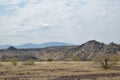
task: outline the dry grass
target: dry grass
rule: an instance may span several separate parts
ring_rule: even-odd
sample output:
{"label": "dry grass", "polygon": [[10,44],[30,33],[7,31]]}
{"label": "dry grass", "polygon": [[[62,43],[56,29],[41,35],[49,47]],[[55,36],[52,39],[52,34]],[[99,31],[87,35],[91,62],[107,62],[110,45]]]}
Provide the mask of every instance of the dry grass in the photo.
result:
{"label": "dry grass", "polygon": [[117,67],[110,70],[106,70],[102,69],[99,65],[94,64],[96,63],[90,62],[35,62],[35,65],[21,65],[24,63],[20,62],[19,62],[17,66],[13,66],[11,63],[7,62],[1,62],[0,64],[3,64],[1,65],[0,66],[0,80],[120,80],[120,62],[118,66],[117,64]]}

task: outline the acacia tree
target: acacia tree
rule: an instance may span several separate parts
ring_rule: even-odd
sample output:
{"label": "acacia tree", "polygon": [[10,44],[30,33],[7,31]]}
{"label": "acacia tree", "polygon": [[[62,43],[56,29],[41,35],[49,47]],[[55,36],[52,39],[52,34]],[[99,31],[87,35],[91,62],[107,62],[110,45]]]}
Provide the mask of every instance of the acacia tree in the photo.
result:
{"label": "acacia tree", "polygon": [[107,69],[109,69],[117,63],[117,59],[116,58],[113,54],[109,54],[99,53],[100,54],[96,56],[95,60],[96,62],[101,64],[102,68]]}

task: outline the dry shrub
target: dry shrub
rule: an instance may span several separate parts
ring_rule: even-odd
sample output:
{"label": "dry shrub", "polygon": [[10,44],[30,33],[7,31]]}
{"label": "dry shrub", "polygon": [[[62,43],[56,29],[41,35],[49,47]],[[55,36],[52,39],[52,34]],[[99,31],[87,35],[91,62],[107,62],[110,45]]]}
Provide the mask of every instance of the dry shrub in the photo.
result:
{"label": "dry shrub", "polygon": [[35,64],[33,60],[29,60],[25,62],[24,61],[23,65],[34,65]]}
{"label": "dry shrub", "polygon": [[109,69],[117,64],[117,61],[115,56],[111,54],[98,53],[100,54],[96,56],[95,61],[98,63],[100,63],[101,67],[105,69]]}

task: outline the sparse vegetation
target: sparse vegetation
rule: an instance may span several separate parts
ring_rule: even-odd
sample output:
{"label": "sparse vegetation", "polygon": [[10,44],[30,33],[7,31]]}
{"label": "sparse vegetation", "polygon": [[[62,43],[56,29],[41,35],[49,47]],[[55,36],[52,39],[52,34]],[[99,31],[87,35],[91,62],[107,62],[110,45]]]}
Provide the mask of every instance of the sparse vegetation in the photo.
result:
{"label": "sparse vegetation", "polygon": [[53,61],[52,58],[48,58],[47,61]]}
{"label": "sparse vegetation", "polygon": [[[40,59],[45,61],[46,60],[47,62],[47,58],[51,57],[53,59],[51,60],[59,61],[57,60],[61,61],[66,60],[72,56],[72,55],[77,56],[81,59],[79,60],[90,61],[94,58],[95,58],[96,54],[98,54],[100,52],[104,52],[105,54],[109,53],[111,54],[115,54],[120,51],[119,47],[120,47],[118,44],[110,43],[112,44],[107,44],[107,45],[103,43],[93,40],[92,40],[90,41],[89,41],[81,45],[77,46],[58,46],[43,48],[42,49],[38,48],[30,49],[18,49],[14,47],[10,47],[7,49],[1,50],[0,53],[1,57],[0,60],[4,60],[11,59],[11,57],[15,57],[22,61],[26,61],[30,59],[34,60],[35,61],[41,60]],[[73,57],[72,61],[78,61],[79,59],[77,57]]]}
{"label": "sparse vegetation", "polygon": [[36,65],[30,66],[25,66],[20,64],[22,64],[25,62],[19,62],[17,63],[21,66],[15,66],[17,67],[11,66],[11,63],[9,62],[0,62],[1,63],[4,65],[2,66],[0,66],[1,70],[0,68],[0,80],[81,80],[79,79],[88,80],[120,80],[120,71],[119,66],[120,68],[120,63],[118,63],[117,67],[113,69],[107,70],[107,71],[103,69],[96,64],[93,64],[93,62],[84,62],[78,61],[80,62],[75,61],[77,62],[72,61],[66,62],[57,62],[53,61],[55,62],[35,62]]}
{"label": "sparse vegetation", "polygon": [[35,64],[33,60],[29,60],[25,62],[24,61],[23,65],[34,65]]}
{"label": "sparse vegetation", "polygon": [[80,61],[80,58],[77,56],[72,56],[71,59],[73,61]]}
{"label": "sparse vegetation", "polygon": [[18,60],[17,58],[14,58],[10,59],[10,60],[13,65],[13,66],[17,66]]}
{"label": "sparse vegetation", "polygon": [[99,53],[99,55],[97,55],[95,60],[99,63],[101,64],[102,68],[106,69],[110,69],[113,65],[114,67],[117,62],[117,57],[115,57],[115,56],[111,54],[107,54]]}
{"label": "sparse vegetation", "polygon": [[[79,79],[88,80],[86,79],[93,80],[120,80],[120,63],[116,64],[120,57],[119,47],[118,45],[111,44],[107,45],[96,41],[90,41],[80,46],[71,46],[66,47],[62,46],[63,47],[51,47],[40,49],[22,49],[10,48],[5,50],[1,50],[0,53],[1,61],[3,60],[6,62],[0,62],[1,66],[0,64],[0,80],[81,80]],[[92,62],[89,60],[91,60],[96,57],[96,60],[97,64]],[[14,58],[16,57],[20,60],[18,63],[17,59]],[[40,61],[45,60],[42,62],[33,62],[36,61]],[[103,53],[99,55],[99,52]],[[86,59],[89,62],[85,62]],[[13,58],[11,60],[11,57],[15,57]],[[69,60],[67,61],[62,61],[64,60]],[[58,62],[54,61],[57,60],[58,60]],[[83,60],[85,61],[83,62],[82,62]],[[98,65],[99,62],[100,65]]]}

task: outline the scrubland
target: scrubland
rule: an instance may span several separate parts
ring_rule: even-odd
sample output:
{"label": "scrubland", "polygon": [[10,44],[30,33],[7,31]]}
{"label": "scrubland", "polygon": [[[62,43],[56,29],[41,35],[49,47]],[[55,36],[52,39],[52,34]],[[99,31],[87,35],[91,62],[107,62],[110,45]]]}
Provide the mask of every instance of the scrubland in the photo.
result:
{"label": "scrubland", "polygon": [[91,61],[90,63],[90,61],[84,62],[84,61],[82,62],[78,61],[80,62],[74,61],[54,61],[50,62],[35,62],[35,64],[31,65],[26,65],[22,64],[25,62],[18,62],[17,66],[13,66],[11,62],[0,62],[0,80],[120,80],[120,63],[119,63],[115,66],[108,70],[104,70],[100,65],[96,63]]}

